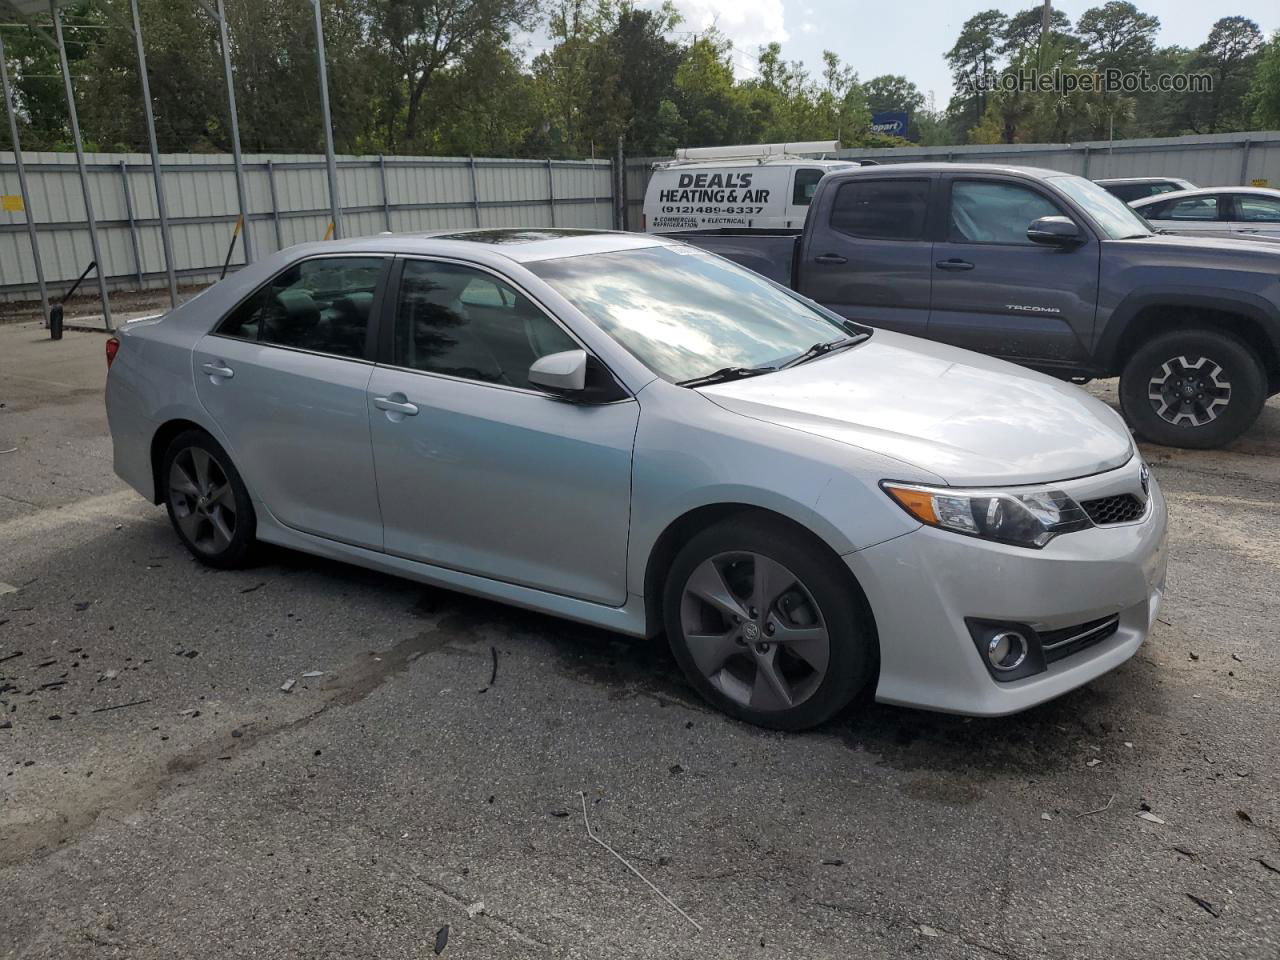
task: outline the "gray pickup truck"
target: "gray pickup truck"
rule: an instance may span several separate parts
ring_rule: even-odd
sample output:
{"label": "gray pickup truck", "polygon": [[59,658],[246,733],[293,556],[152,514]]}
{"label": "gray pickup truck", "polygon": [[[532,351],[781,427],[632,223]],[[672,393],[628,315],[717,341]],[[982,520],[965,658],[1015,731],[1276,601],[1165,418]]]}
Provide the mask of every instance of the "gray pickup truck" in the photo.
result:
{"label": "gray pickup truck", "polygon": [[1280,248],[1244,241],[1161,235],[1122,202],[1089,180],[1051,170],[973,164],[899,164],[832,172],[820,181],[802,231],[763,233],[748,231],[684,232],[673,235],[754,269],[849,319],[979,351],[1077,381],[1120,375],[1120,403],[1131,427],[1150,442],[1207,449],[1231,442],[1254,422],[1268,396],[1280,391]]}

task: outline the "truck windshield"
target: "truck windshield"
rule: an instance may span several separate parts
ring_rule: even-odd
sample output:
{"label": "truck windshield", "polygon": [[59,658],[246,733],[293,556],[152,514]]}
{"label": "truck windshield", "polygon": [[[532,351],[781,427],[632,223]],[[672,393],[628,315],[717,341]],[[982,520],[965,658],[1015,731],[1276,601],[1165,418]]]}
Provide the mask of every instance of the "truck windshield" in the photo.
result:
{"label": "truck windshield", "polygon": [[1051,178],[1054,185],[1085,210],[1094,220],[1108,239],[1120,239],[1151,236],[1152,231],[1147,221],[1121,200],[1096,183],[1081,177],[1069,176]]}
{"label": "truck windshield", "polygon": [[809,305],[755,273],[715,256],[685,245],[658,245],[630,250],[528,263],[528,267],[654,372],[673,383],[694,380],[728,368],[772,368],[809,350],[815,343],[847,337],[852,330],[839,317]]}

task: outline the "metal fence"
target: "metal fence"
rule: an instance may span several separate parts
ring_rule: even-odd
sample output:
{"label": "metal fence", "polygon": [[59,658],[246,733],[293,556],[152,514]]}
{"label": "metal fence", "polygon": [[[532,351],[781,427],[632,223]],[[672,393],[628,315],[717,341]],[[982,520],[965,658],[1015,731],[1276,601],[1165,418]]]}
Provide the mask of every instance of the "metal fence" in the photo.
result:
{"label": "metal fence", "polygon": [[[615,226],[613,165],[608,161],[582,161],[360,156],[338,157],[338,184],[346,236],[481,226],[546,226],[608,228]],[[90,154],[88,158],[89,183],[107,277],[113,290],[164,287],[166,276],[150,156],[143,154]],[[177,274],[189,283],[217,277],[240,215],[233,165],[230,155],[161,155],[160,164],[166,190]],[[245,155],[247,223],[255,259],[296,243],[325,238],[331,220],[325,158],[306,154]],[[65,290],[93,259],[74,154],[23,152],[43,267],[52,291]],[[0,286],[0,302],[34,298],[37,285],[24,211],[14,208],[19,190],[12,151],[0,154]],[[244,244],[237,244],[231,268],[244,263]]]}
{"label": "metal fence", "polygon": [[[1025,144],[842,150],[841,158],[873,159],[881,163],[922,162],[980,162],[1045,167],[1096,179],[1119,177],[1170,176],[1183,178],[1202,186],[1248,185],[1261,180],[1267,185],[1280,188],[1280,131],[1257,132],[1068,144]],[[626,169],[628,217],[631,229],[640,229],[644,194],[654,158],[628,160]]]}

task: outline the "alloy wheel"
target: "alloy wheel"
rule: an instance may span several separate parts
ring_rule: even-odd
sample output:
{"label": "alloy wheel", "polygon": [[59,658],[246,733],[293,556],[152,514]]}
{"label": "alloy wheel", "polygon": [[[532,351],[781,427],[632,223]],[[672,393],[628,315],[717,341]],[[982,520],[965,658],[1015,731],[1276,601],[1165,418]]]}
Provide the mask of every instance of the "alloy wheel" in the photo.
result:
{"label": "alloy wheel", "polygon": [[820,687],[828,668],[831,647],[828,629],[813,595],[793,573],[778,562],[759,553],[737,552],[717,554],[698,565],[686,581],[681,600],[680,621],[686,648],[703,677],[726,696],[743,707],[759,711],[786,711],[804,702]]}
{"label": "alloy wheel", "polygon": [[237,520],[235,496],[225,468],[214,455],[202,447],[190,446],[180,451],[172,462],[168,481],[169,498],[176,523],[188,540],[197,550],[209,555],[219,554],[230,546],[235,535]]}
{"label": "alloy wheel", "polygon": [[1225,379],[1221,365],[1203,355],[1192,361],[1184,355],[1167,360],[1149,381],[1148,397],[1157,414],[1162,420],[1175,425],[1186,423],[1196,427],[1205,425],[1216,419],[1230,401],[1232,388],[1229,380]]}

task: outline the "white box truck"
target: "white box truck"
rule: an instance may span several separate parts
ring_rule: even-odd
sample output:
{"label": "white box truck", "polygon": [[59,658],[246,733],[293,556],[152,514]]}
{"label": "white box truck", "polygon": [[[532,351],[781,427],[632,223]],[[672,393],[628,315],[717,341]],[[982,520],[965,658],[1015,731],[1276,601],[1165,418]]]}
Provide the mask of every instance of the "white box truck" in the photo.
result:
{"label": "white box truck", "polygon": [[858,166],[859,162],[830,159],[813,159],[812,155],[832,155],[840,148],[837,140],[679,149],[674,160],[656,163],[647,187],[643,211],[646,232],[665,234],[691,230],[744,229],[798,229],[803,226],[809,204],[820,179],[828,172]]}

